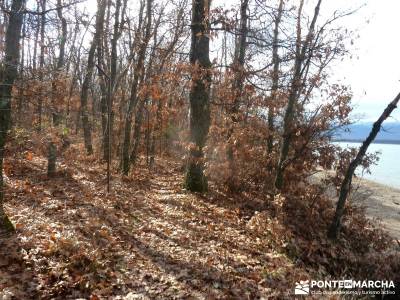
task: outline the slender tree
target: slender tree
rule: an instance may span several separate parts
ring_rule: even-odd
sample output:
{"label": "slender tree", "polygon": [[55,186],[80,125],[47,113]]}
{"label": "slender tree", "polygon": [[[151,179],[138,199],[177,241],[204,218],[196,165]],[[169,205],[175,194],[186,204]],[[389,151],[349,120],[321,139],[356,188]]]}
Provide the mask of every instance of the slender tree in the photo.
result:
{"label": "slender tree", "polygon": [[[167,47],[165,51],[162,51],[160,59],[160,65],[158,69],[157,73],[161,75],[160,81],[162,86],[167,85],[163,77],[163,73],[166,65],[170,60],[172,56],[173,58],[174,51],[184,31],[184,9],[181,5],[177,11],[176,18],[176,22],[174,25],[174,35],[171,41]],[[151,169],[155,161],[156,141],[156,134],[158,134],[160,139],[161,135],[162,119],[163,102],[160,98],[157,102],[155,126],[153,131],[149,148],[150,157],[149,162],[149,166]]]}
{"label": "slender tree", "polygon": [[[138,108],[135,115],[134,129],[132,150],[130,157],[130,163],[135,164],[137,159],[140,142],[141,136],[141,128],[143,120],[143,113],[144,115],[145,106],[149,103],[151,95],[149,86],[151,85],[151,79],[153,75],[153,64],[156,50],[157,40],[156,35],[154,38],[153,49],[150,56],[146,73],[142,86],[147,86],[146,91],[143,96],[139,97],[138,104]],[[157,29],[159,24],[155,24],[155,30],[154,35],[158,34],[157,33]]]}
{"label": "slender tree", "polygon": [[304,42],[302,42],[301,33],[301,19],[304,0],[301,0],[298,12],[297,27],[297,31],[296,52],[294,70],[289,93],[288,100],[283,122],[283,133],[281,151],[276,173],[275,183],[275,187],[278,191],[282,189],[284,181],[284,171],[287,165],[287,160],[291,141],[294,122],[296,104],[298,100],[299,94],[302,88],[302,78],[304,67],[304,63],[306,60],[307,56],[306,56],[313,38],[317,19],[319,15],[320,8],[322,0],[319,0],[315,8],[314,15]]}
{"label": "slender tree", "polygon": [[243,86],[245,74],[245,57],[247,44],[246,41],[248,33],[248,17],[247,12],[249,0],[242,0],[240,10],[240,25],[239,36],[235,48],[235,58],[232,67],[235,73],[233,83],[234,98],[231,109],[230,108],[231,124],[228,133],[228,141],[227,154],[230,174],[228,180],[228,185],[231,190],[235,190],[238,186],[235,184],[236,170],[234,155],[234,144],[232,138],[234,131],[235,125],[238,121],[239,108],[243,94]]}
{"label": "slender tree", "polygon": [[57,14],[59,19],[61,23],[61,32],[60,39],[59,54],[57,62],[57,69],[59,70],[64,67],[65,61],[65,47],[67,39],[67,33],[68,35],[67,28],[67,21],[63,14],[63,9],[62,0],[57,0]]}
{"label": "slender tree", "polygon": [[89,113],[87,107],[89,88],[90,83],[92,79],[95,65],[95,53],[101,30],[99,29],[104,20],[106,0],[98,0],[98,9],[96,17],[96,22],[95,31],[91,45],[89,50],[87,68],[81,91],[81,109],[82,123],[84,135],[84,141],[86,150],[88,155],[92,155],[93,151],[91,132],[91,129],[89,121]]}
{"label": "slender tree", "polygon": [[[114,114],[113,107],[114,93],[117,88],[117,73],[118,51],[118,40],[120,39],[122,31],[123,20],[127,4],[127,0],[122,1],[120,0],[116,0],[115,5],[115,9],[113,31],[111,42],[110,65],[110,73],[108,77],[107,100],[107,130],[105,130],[103,149],[103,158],[110,164],[112,145],[111,147],[112,139],[113,126]],[[111,5],[111,1],[109,1],[109,5]]]}
{"label": "slender tree", "polygon": [[273,65],[272,82],[270,101],[268,112],[268,127],[269,133],[267,141],[268,153],[271,153],[273,149],[273,143],[274,121],[274,110],[273,108],[277,101],[278,92],[279,84],[279,74],[280,60],[278,51],[280,46],[279,45],[279,28],[282,16],[283,9],[283,5],[284,1],[280,0],[278,10],[277,10],[274,22],[273,40],[272,49],[272,61]]}
{"label": "slender tree", "polygon": [[34,42],[33,51],[32,66],[32,70],[35,72],[37,69],[37,57],[38,45],[40,29],[41,20],[39,12],[40,12],[40,0],[37,0],[36,3],[36,13],[37,15],[35,19],[36,22],[35,23],[36,27],[34,37],[34,39],[33,44]]}
{"label": "slender tree", "polygon": [[394,99],[386,108],[381,115],[378,120],[374,123],[370,133],[360,148],[355,158],[351,162],[347,170],[344,178],[342,182],[339,194],[339,200],[338,200],[334,218],[330,226],[328,233],[328,237],[335,240],[338,236],[341,226],[341,222],[344,212],[345,204],[347,199],[350,192],[352,180],[355,171],[357,167],[361,164],[362,160],[366,153],[370,144],[373,142],[380,130],[383,122],[389,117],[392,112],[397,106],[400,100],[400,92]]}
{"label": "slender tree", "polygon": [[60,111],[59,105],[57,105],[56,100],[57,94],[57,90],[56,81],[60,78],[60,74],[65,70],[63,70],[65,63],[65,47],[67,39],[67,21],[63,14],[63,7],[62,0],[57,0],[57,8],[56,6],[57,15],[61,24],[61,33],[59,37],[60,42],[59,47],[59,54],[57,60],[55,76],[52,86],[53,102],[52,112],[53,120],[53,125],[59,125],[61,120],[62,115]]}
{"label": "slender tree", "polygon": [[[46,16],[46,8],[47,0],[41,0],[41,8],[40,29],[40,46],[39,67],[39,80],[43,83],[44,75],[45,53],[45,38]],[[43,98],[44,94],[39,96],[38,107],[38,130],[41,131],[42,127],[43,102]]]}
{"label": "slender tree", "polygon": [[145,65],[144,65],[146,54],[146,50],[151,37],[152,4],[152,0],[147,0],[146,17],[146,23],[145,32],[142,40],[140,46],[137,57],[137,62],[135,66],[131,88],[130,96],[128,104],[128,108],[125,117],[125,123],[123,144],[122,155],[122,170],[123,174],[128,175],[130,168],[130,154],[129,152],[131,140],[132,118],[134,109],[136,108],[139,99],[138,95],[138,91],[139,83],[144,79]]}

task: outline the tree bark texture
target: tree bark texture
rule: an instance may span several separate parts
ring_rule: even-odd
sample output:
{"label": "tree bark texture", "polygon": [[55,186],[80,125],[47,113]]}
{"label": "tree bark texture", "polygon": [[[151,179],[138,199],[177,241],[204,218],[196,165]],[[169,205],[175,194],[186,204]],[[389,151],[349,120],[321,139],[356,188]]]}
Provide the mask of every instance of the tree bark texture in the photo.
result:
{"label": "tree bark texture", "polygon": [[205,146],[210,124],[210,87],[211,81],[209,51],[209,13],[211,1],[205,0],[192,0],[192,7],[191,42],[190,60],[193,70],[190,94],[190,147],[185,180],[185,185],[187,189],[193,192],[204,192],[208,189],[206,177],[204,173],[203,152],[203,147]]}
{"label": "tree bark texture", "polygon": [[57,152],[57,148],[55,144],[51,141],[49,141],[48,146],[48,159],[47,176],[50,177],[54,176],[56,172],[56,166]]}
{"label": "tree bark texture", "polygon": [[9,21],[6,33],[5,42],[5,52],[0,71],[0,229],[4,229],[9,230],[13,228],[11,223],[5,213],[3,205],[4,197],[3,167],[4,149],[8,130],[9,130],[11,122],[11,106],[12,88],[15,80],[18,74],[18,69],[20,49],[21,28],[22,28],[23,15],[22,10],[25,4],[25,0],[12,0],[11,9],[9,16]]}

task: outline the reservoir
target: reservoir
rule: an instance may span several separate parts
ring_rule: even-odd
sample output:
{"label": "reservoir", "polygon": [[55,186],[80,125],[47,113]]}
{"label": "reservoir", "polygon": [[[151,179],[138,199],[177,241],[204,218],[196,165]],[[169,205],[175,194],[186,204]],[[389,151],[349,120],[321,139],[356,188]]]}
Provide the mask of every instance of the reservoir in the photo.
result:
{"label": "reservoir", "polygon": [[[378,156],[379,160],[376,165],[372,165],[370,169],[372,174],[368,174],[364,173],[362,177],[376,182],[400,189],[400,144],[379,144],[375,143],[370,145],[368,149],[368,153],[374,153],[377,151],[381,152]],[[361,145],[361,143],[351,142],[335,142],[334,144],[341,146],[342,148],[351,147],[355,147],[358,149]],[[361,171],[357,172],[357,174],[360,175]]]}

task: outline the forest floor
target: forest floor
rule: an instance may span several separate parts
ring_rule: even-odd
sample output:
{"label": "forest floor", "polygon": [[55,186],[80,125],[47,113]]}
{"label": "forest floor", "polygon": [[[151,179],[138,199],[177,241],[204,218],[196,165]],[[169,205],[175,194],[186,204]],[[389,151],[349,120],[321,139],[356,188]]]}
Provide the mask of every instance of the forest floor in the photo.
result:
{"label": "forest floor", "polygon": [[[28,151],[23,158],[10,158],[5,165],[7,192],[6,210],[16,228],[16,235],[0,237],[0,295],[5,299],[57,298],[61,299],[85,297],[97,299],[111,295],[121,299],[174,298],[223,298],[252,299],[260,295],[271,295],[285,287],[291,287],[294,283],[285,281],[286,272],[302,273],[301,269],[296,270],[286,256],[273,250],[267,240],[246,227],[253,211],[240,208],[240,202],[228,200],[224,195],[215,194],[205,197],[188,193],[182,187],[183,178],[180,165],[170,160],[160,161],[151,173],[144,167],[137,167],[131,176],[125,178],[113,173],[111,194],[106,193],[105,167],[94,159],[80,157],[76,160],[61,159],[58,164],[58,174],[53,178],[46,178],[46,159]],[[262,274],[275,274],[269,283]]]}
{"label": "forest floor", "polygon": [[[272,218],[261,218],[262,201],[254,195],[243,194],[234,198],[213,187],[205,196],[189,193],[182,187],[183,177],[181,164],[169,159],[159,159],[153,170],[149,171],[145,165],[136,166],[130,176],[124,177],[116,173],[112,174],[112,193],[106,193],[105,164],[91,156],[86,158],[80,145],[73,145],[58,162],[58,173],[52,178],[46,177],[46,161],[44,157],[28,150],[16,155],[9,155],[4,166],[6,177],[6,210],[16,228],[16,234],[0,236],[0,299],[92,299],[170,299],[254,299],[262,297],[270,297],[292,299],[295,282],[317,274],[326,274],[320,263],[318,269],[306,267],[300,260],[291,258],[285,238],[289,230]],[[320,250],[319,245],[309,242],[307,258]],[[326,265],[333,265],[323,256]],[[299,240],[300,245],[308,242]],[[261,223],[267,219],[269,224]]]}

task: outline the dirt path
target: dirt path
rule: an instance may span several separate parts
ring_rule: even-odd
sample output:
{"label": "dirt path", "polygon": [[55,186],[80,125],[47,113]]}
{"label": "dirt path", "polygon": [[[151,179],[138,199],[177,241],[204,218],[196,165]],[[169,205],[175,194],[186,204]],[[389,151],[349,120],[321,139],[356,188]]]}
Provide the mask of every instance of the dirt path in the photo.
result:
{"label": "dirt path", "polygon": [[[45,159],[36,156],[32,161],[13,161],[13,170],[7,177],[8,184],[6,209],[18,232],[7,239],[3,238],[1,251],[8,251],[0,256],[0,296],[22,299],[38,298],[43,299],[65,299],[85,297],[114,295],[114,299],[250,299],[277,293],[279,288],[292,286],[282,269],[296,273],[290,262],[284,255],[274,252],[267,238],[247,228],[247,220],[240,210],[230,206],[229,201],[221,202],[214,200],[212,195],[204,197],[187,193],[182,187],[183,176],[174,169],[174,165],[158,166],[157,173],[151,173],[143,168],[137,168],[137,172],[128,178],[114,175],[112,182],[112,195],[106,195],[104,170],[92,162],[63,162],[58,166],[61,171],[58,175],[50,179],[45,176]],[[276,274],[267,281],[263,274]]]}
{"label": "dirt path", "polygon": [[[256,195],[242,195],[235,199],[216,188],[204,196],[189,193],[182,188],[183,177],[180,165],[168,160],[160,160],[153,171],[149,171],[146,166],[136,166],[129,177],[124,177],[115,172],[112,176],[112,194],[106,194],[106,180],[104,164],[91,157],[86,157],[78,148],[58,164],[58,174],[50,179],[46,175],[46,160],[41,156],[25,159],[20,157],[7,159],[6,178],[6,210],[16,228],[16,234],[8,237],[0,236],[0,299],[132,299],[251,299],[266,298],[292,299],[294,283],[300,278],[308,278],[312,269],[305,269],[303,261],[289,258],[290,252],[307,259],[321,250],[313,237],[307,240],[295,235],[297,230],[303,231],[304,222],[292,223],[285,219],[280,223],[265,212],[257,214],[262,208]],[[327,256],[323,256],[319,262],[330,266]],[[293,238],[290,244],[286,243],[284,237],[290,233]],[[317,272],[323,272],[323,268],[319,267]]]}

